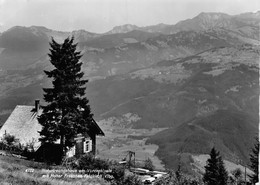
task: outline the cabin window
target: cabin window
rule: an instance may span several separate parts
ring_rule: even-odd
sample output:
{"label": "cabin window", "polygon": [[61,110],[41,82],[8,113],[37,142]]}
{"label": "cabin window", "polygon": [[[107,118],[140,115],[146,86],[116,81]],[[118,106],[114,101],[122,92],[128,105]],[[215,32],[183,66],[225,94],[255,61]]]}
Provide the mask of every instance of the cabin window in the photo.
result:
{"label": "cabin window", "polygon": [[84,153],[88,153],[88,152],[92,151],[92,144],[91,140],[85,140],[83,144],[84,149],[83,147],[83,149]]}

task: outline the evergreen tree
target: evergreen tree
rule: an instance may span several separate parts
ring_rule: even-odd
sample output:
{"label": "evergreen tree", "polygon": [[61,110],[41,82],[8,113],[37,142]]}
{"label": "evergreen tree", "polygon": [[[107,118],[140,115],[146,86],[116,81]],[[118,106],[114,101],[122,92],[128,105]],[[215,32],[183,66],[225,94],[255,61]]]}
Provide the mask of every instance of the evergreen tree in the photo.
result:
{"label": "evergreen tree", "polygon": [[210,157],[207,161],[207,165],[205,167],[205,173],[203,178],[203,182],[204,180],[205,184],[212,185],[217,185],[218,183],[218,177],[217,179],[218,173],[218,164],[217,166],[218,162],[219,152],[216,151],[214,147],[211,151],[210,156]]}
{"label": "evergreen tree", "polygon": [[250,166],[254,173],[253,175],[249,175],[250,179],[250,181],[254,184],[258,182],[259,180],[258,172],[259,160],[259,141],[257,137],[256,139],[256,143],[254,145],[254,149],[253,147],[250,155],[250,162],[251,162]]}
{"label": "evergreen tree", "polygon": [[205,173],[203,177],[203,180],[206,185],[226,185],[227,183],[228,178],[228,174],[226,170],[222,159],[218,152],[216,151],[214,147],[213,147],[210,154],[210,158],[207,160],[207,164],[205,167]]}
{"label": "evergreen tree", "polygon": [[54,69],[49,71],[44,71],[48,78],[52,78],[53,88],[44,88],[44,99],[47,103],[47,106],[42,106],[43,112],[38,118],[39,123],[43,126],[40,132],[41,137],[40,141],[44,143],[52,143],[60,139],[60,144],[64,154],[69,147],[73,146],[73,137],[77,134],[86,132],[91,128],[92,118],[90,107],[88,104],[88,99],[84,97],[86,88],[84,85],[89,81],[82,79],[84,74],[81,70],[82,61],[80,62],[81,55],[76,49],[77,44],[73,44],[74,37],[64,39],[64,43],[60,44],[52,40],[50,44],[50,51],[49,55],[51,64],[54,66]]}
{"label": "evergreen tree", "polygon": [[218,179],[219,185],[226,185],[228,181],[228,173],[225,168],[223,161],[221,157],[219,157],[218,160]]}

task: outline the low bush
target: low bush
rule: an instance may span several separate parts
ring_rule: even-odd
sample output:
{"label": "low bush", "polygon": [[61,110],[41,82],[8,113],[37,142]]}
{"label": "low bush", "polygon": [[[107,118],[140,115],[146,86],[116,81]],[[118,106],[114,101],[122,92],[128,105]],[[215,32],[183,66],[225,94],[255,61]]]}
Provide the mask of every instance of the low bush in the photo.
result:
{"label": "low bush", "polygon": [[108,160],[104,160],[97,158],[96,159],[93,155],[89,154],[87,154],[83,156],[79,159],[78,163],[78,167],[79,169],[88,170],[92,170],[96,169],[101,170],[108,170],[109,168],[109,162]]}
{"label": "low bush", "polygon": [[19,155],[23,152],[23,148],[21,144],[19,143],[19,139],[15,138],[15,136],[8,134],[4,134],[3,138],[1,138],[0,143],[0,150],[3,150],[9,153]]}
{"label": "low bush", "polygon": [[174,172],[175,171],[169,171],[168,174],[169,174],[166,178],[162,178],[157,181],[156,181],[155,185],[202,185],[204,184],[201,179],[195,177],[191,177],[184,175],[181,171],[179,167],[178,170]]}
{"label": "low bush", "polygon": [[105,175],[105,180],[109,181],[111,185],[141,185],[142,183],[140,179],[137,176],[133,175],[126,175],[125,172],[125,167],[122,165],[118,164],[118,162],[112,161],[104,160],[97,158],[96,159],[93,155],[87,154],[86,154],[79,159],[78,166],[77,168],[81,170],[88,170],[86,171],[93,170],[108,170],[110,171],[108,174],[110,178],[106,178],[106,176]]}
{"label": "low bush", "polygon": [[122,166],[113,164],[111,167],[112,173],[111,171],[111,175],[113,178],[111,182],[111,185],[114,185],[123,184],[125,173],[125,168]]}
{"label": "low bush", "polygon": [[135,175],[129,175],[125,177],[123,181],[123,184],[126,185],[142,185],[143,184],[139,177]]}

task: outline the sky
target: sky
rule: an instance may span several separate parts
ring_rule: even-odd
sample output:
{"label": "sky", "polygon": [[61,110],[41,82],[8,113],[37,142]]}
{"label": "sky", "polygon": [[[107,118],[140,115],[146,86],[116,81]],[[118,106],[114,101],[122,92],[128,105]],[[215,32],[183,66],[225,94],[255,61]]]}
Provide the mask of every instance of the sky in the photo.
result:
{"label": "sky", "polygon": [[202,12],[221,12],[233,15],[248,12],[255,12],[260,10],[260,0],[0,0],[0,33],[14,26],[44,26],[51,29],[62,31],[69,31],[83,29],[91,32],[102,33],[109,31],[115,26],[127,24],[133,24],[139,26],[144,26],[153,25],[161,23],[170,24],[175,24],[179,21],[195,17],[197,15]]}

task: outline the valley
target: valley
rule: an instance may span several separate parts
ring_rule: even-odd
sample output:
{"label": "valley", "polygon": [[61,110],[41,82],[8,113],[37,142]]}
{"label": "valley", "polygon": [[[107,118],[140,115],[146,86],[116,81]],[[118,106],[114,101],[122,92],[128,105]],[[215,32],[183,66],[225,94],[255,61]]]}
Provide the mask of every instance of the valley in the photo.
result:
{"label": "valley", "polygon": [[147,144],[146,142],[149,137],[163,130],[168,128],[139,129],[135,129],[131,128],[131,124],[140,118],[135,115],[129,113],[123,115],[119,118],[113,117],[108,118],[110,119],[100,120],[98,123],[102,130],[106,133],[106,137],[99,137],[97,140],[97,144],[99,147],[97,151],[97,156],[101,158],[114,160],[118,161],[122,161],[127,155],[129,150],[135,152],[135,159],[136,163],[143,163],[146,159],[150,158],[153,162],[154,165],[157,170],[165,170],[165,168],[161,161],[158,157],[153,154],[158,150],[158,146],[153,144]]}

